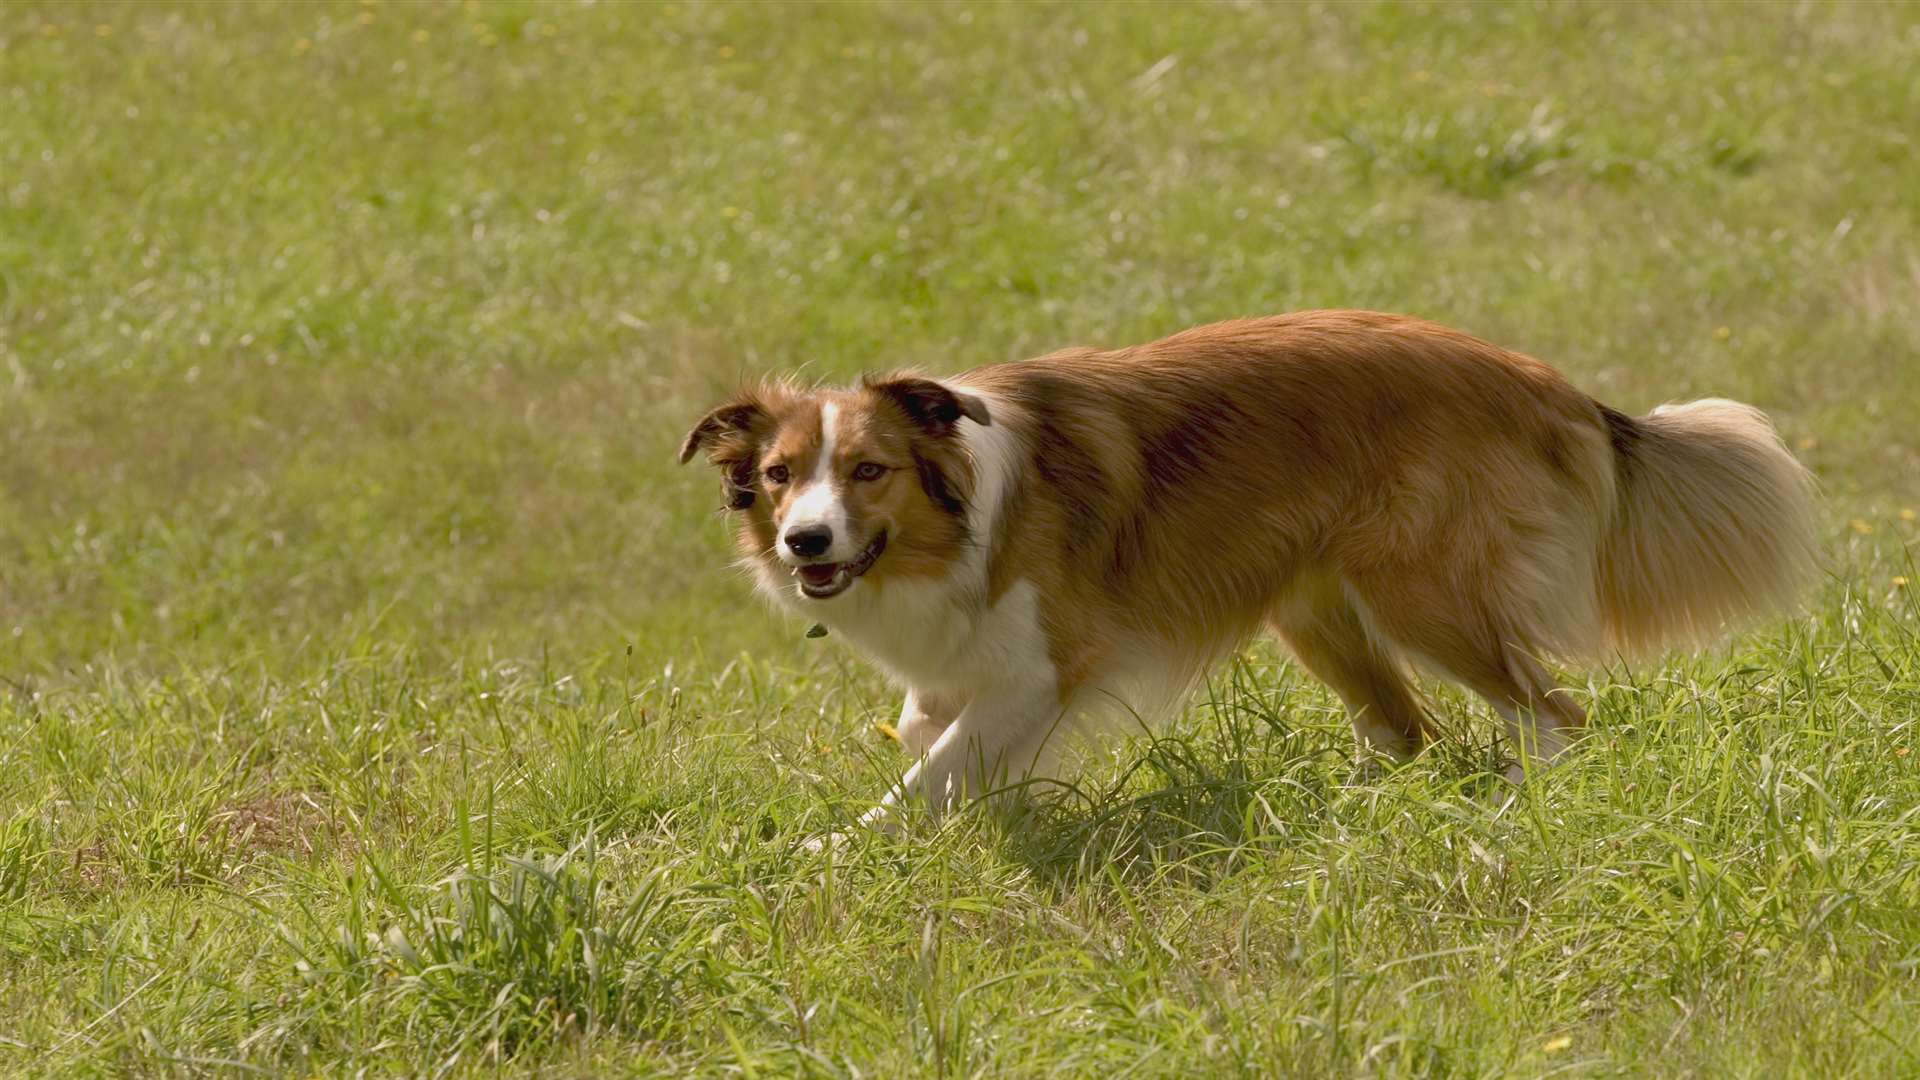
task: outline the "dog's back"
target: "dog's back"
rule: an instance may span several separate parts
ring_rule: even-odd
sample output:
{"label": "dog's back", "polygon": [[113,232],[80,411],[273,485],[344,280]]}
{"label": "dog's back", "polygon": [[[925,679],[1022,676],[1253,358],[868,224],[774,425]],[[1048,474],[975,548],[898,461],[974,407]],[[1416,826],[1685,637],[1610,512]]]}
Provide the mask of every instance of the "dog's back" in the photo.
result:
{"label": "dog's back", "polygon": [[[1033,457],[1017,530],[1006,528],[994,541],[1010,574],[1048,565],[1051,591],[1087,589],[1073,604],[1187,643],[1215,631],[1231,639],[1267,620],[1276,604],[1317,576],[1365,577],[1424,561],[1453,577],[1477,565],[1490,572],[1528,549],[1535,559],[1593,567],[1598,528],[1614,498],[1613,455],[1599,407],[1544,365],[1419,320],[1360,312],[1314,312],[1201,327],[1151,344],[1109,352],[1076,351],[976,370],[959,380],[996,400]],[[1559,646],[1586,644],[1588,617],[1554,616],[1527,636]]]}

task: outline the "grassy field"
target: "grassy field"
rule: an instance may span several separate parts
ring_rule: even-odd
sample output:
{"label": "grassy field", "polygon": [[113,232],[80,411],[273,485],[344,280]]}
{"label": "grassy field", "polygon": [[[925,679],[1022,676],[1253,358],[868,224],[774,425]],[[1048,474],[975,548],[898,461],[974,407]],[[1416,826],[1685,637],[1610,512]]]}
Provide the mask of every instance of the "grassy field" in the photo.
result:
{"label": "grassy field", "polygon": [[[727,6],[680,4],[6,5],[0,12],[0,1073],[21,1074],[1084,1076],[1920,1076],[1920,309],[1920,15],[1904,6]],[[1161,737],[1119,741],[1091,757],[1073,794],[812,855],[803,842],[852,818],[905,762],[875,728],[898,704],[856,657],[766,613],[731,570],[713,477],[670,464],[684,427],[743,373],[797,370],[825,377],[908,363],[949,371],[1074,343],[1125,344],[1206,320],[1323,305],[1411,310],[1536,354],[1623,410],[1712,393],[1761,404],[1823,482],[1830,574],[1805,607],[1705,653],[1570,674],[1592,699],[1595,732],[1577,758],[1508,801],[1490,775],[1502,756],[1483,706],[1439,693],[1459,740],[1376,782],[1349,782],[1337,703],[1265,645],[1248,652]]]}

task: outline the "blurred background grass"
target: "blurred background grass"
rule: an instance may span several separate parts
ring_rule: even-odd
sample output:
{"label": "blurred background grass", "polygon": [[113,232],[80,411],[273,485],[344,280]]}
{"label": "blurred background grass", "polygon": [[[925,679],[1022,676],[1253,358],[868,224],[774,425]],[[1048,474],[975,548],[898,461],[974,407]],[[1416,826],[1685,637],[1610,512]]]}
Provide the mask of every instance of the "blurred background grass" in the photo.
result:
{"label": "blurred background grass", "polygon": [[1125,344],[1212,319],[1320,305],[1415,311],[1548,359],[1601,399],[1628,410],[1707,393],[1760,403],[1815,466],[1844,518],[1895,508],[1920,466],[1920,277],[1913,117],[1920,116],[1920,23],[1906,6],[797,6],[453,4],[14,4],[0,24],[0,589],[0,663],[44,676],[92,661],[145,669],[240,660],[286,670],[315,642],[374,636],[453,656],[550,650],[581,656],[640,642],[665,651],[767,647],[769,628],[726,572],[711,479],[669,467],[673,443],[702,406],[744,373],[794,369],[826,377],[903,363],[950,371],[1074,343]]}

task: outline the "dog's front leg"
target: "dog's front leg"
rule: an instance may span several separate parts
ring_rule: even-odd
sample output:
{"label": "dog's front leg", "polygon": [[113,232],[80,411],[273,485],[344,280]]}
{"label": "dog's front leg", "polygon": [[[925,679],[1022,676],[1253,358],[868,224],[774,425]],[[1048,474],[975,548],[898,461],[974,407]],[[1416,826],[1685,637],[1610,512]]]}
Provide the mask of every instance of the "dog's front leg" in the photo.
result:
{"label": "dog's front leg", "polygon": [[863,824],[889,828],[897,808],[906,800],[923,800],[936,817],[962,799],[985,795],[999,787],[1046,774],[1056,757],[1063,702],[1050,673],[1048,677],[1019,680],[980,690],[936,739],[883,802],[861,818]]}
{"label": "dog's front leg", "polygon": [[966,698],[935,694],[910,689],[905,698],[896,730],[900,743],[916,756],[927,754],[942,734],[950,727],[966,704]]}

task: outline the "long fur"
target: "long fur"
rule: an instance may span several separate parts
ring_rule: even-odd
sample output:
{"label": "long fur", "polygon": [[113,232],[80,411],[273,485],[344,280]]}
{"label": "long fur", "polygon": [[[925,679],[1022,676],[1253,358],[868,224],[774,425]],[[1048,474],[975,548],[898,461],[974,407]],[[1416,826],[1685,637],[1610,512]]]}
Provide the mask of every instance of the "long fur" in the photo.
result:
{"label": "long fur", "polygon": [[1661,407],[1645,418],[1627,419],[1609,411],[1608,423],[1616,432],[1617,497],[1612,522],[1600,551],[1600,590],[1609,648],[1637,653],[1662,645],[1691,643],[1710,636],[1731,621],[1788,603],[1817,566],[1812,476],[1785,450],[1766,415],[1753,407],[1721,398]]}
{"label": "long fur", "polygon": [[[1586,720],[1544,664],[1699,639],[1740,617],[1786,603],[1816,564],[1812,483],[1756,409],[1718,399],[1662,408],[1636,419],[1593,401],[1542,362],[1420,319],[1371,312],[1323,311],[1212,324],[1122,350],[1073,349],[938,380],[902,375],[844,390],[761,390],[719,407],[689,433],[682,460],[702,449],[743,492],[739,545],[766,596],[838,631],[904,684],[903,737],[924,757],[895,794],[924,794],[938,806],[988,783],[995,766],[1016,773],[1042,767],[1049,733],[1099,717],[1164,714],[1210,666],[1265,628],[1345,701],[1362,747],[1395,759],[1415,753],[1432,730],[1408,673],[1415,665],[1463,684],[1489,701],[1526,757],[1552,759]],[[884,537],[886,553],[844,595],[811,600],[791,582],[796,560],[776,544],[804,507],[828,508],[841,533],[836,561]],[[891,464],[886,482],[854,480],[860,459]],[[833,485],[829,489],[765,481],[769,468]]]}

